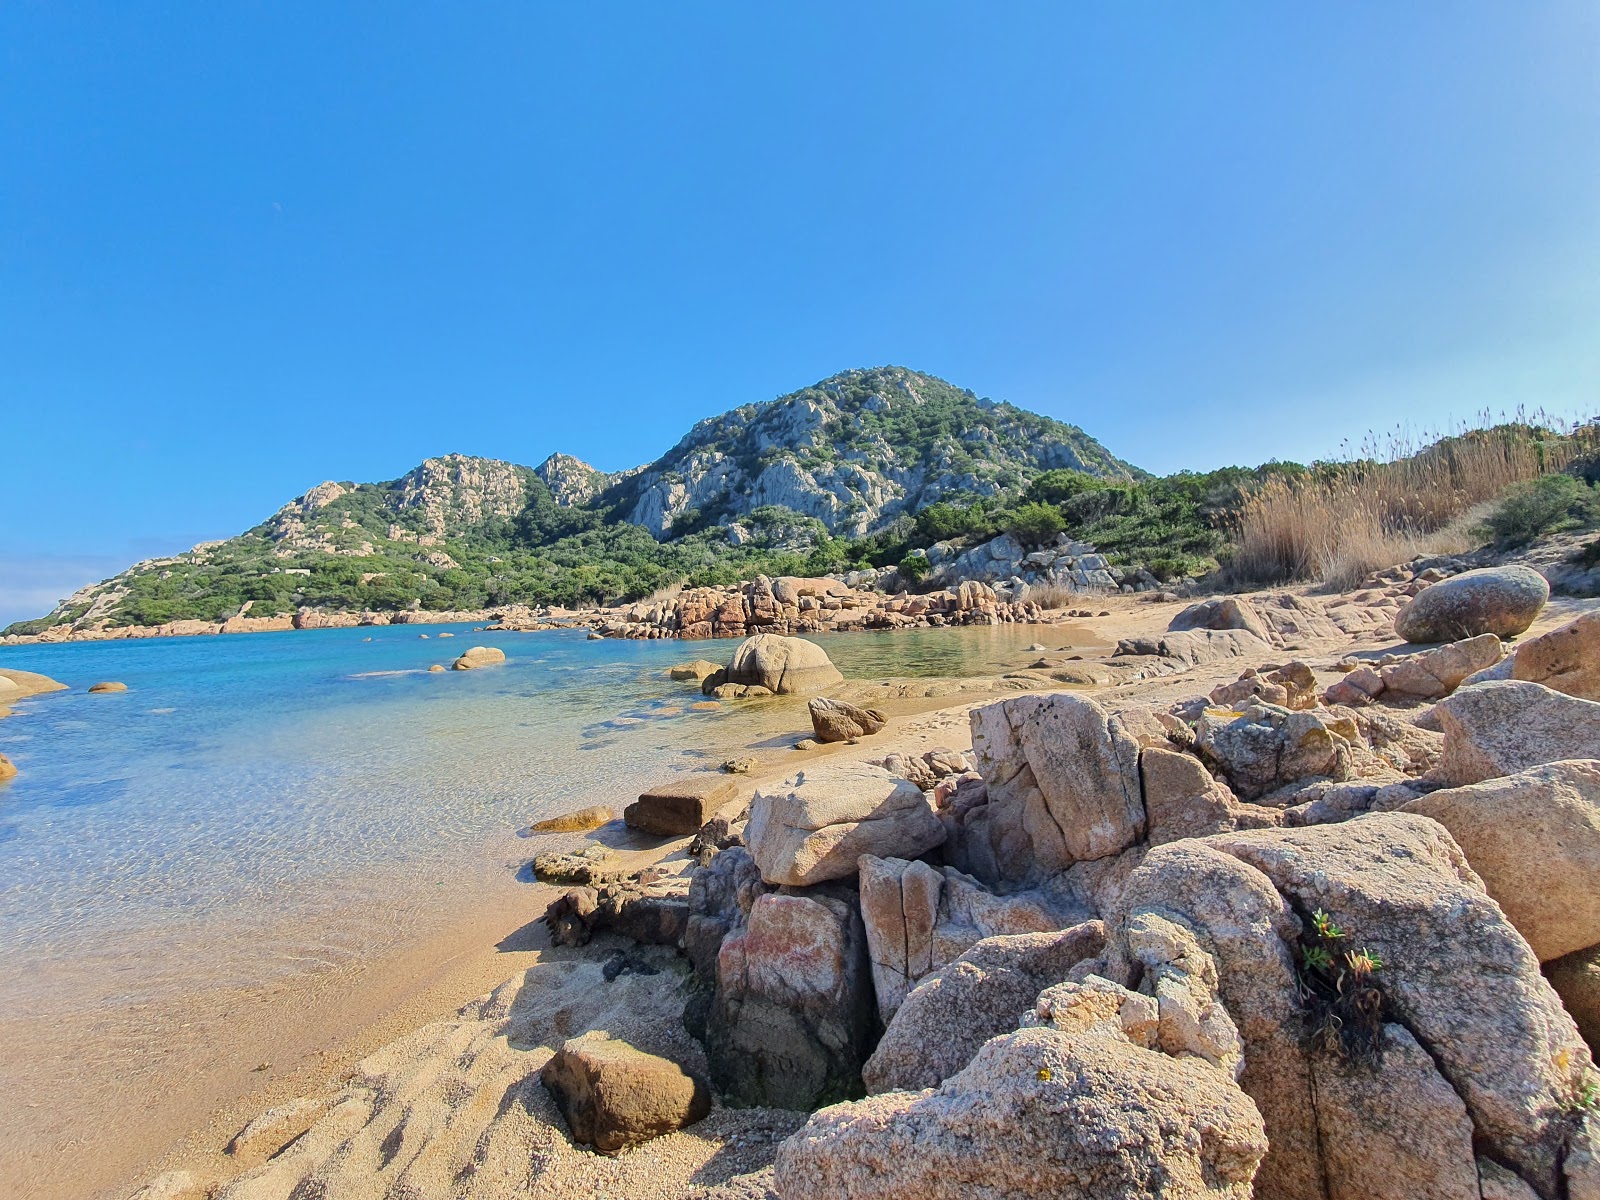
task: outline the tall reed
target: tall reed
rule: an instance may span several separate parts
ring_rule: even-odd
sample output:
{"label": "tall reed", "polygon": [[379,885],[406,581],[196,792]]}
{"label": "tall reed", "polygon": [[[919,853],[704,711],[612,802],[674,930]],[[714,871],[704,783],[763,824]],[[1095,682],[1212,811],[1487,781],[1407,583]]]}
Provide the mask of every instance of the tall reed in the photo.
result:
{"label": "tall reed", "polygon": [[1243,503],[1238,515],[1229,574],[1240,583],[1274,583],[1312,580],[1347,587],[1374,570],[1424,554],[1464,550],[1460,529],[1450,527],[1471,509],[1499,497],[1511,486],[1561,469],[1600,443],[1595,423],[1562,424],[1541,413],[1519,412],[1494,423],[1485,412],[1476,424],[1428,441],[1399,429],[1380,439],[1368,434],[1359,455],[1338,463],[1318,464],[1303,476],[1273,477]]}

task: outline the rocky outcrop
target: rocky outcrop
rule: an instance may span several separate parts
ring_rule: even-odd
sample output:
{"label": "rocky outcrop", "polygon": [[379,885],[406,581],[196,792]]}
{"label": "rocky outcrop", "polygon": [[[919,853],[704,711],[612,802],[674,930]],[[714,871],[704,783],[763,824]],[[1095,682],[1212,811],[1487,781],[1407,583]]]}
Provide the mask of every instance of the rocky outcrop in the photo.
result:
{"label": "rocky outcrop", "polygon": [[814,767],[795,776],[779,787],[756,792],[744,838],[768,883],[801,886],[853,876],[863,854],[886,858],[916,858],[944,841],[946,832],[923,793],[907,780],[866,764]]}
{"label": "rocky outcrop", "polygon": [[802,639],[769,634],[760,634],[749,638],[737,648],[727,669],[726,682],[737,685],[765,687],[774,694],[810,695],[843,682],[843,677],[820,646]]}
{"label": "rocky outcrop", "polygon": [[1147,841],[1150,846],[1244,828],[1257,828],[1281,823],[1282,817],[1276,810],[1239,803],[1226,786],[1214,779],[1194,756],[1152,746],[1140,752],[1139,769],[1147,821]]}
{"label": "rocky outcrop", "polygon": [[862,707],[847,702],[818,697],[809,702],[809,713],[816,739],[822,743],[845,742],[878,733],[888,724],[888,716],[880,710]]}
{"label": "rocky outcrop", "polygon": [[913,1091],[936,1086],[965,1067],[987,1040],[1015,1030],[1021,1013],[1031,1008],[1042,990],[1062,980],[1078,963],[1098,955],[1104,947],[1104,929],[1099,922],[1088,922],[1064,931],[987,938],[919,983],[902,1001],[862,1073],[868,1092]]}
{"label": "rocky outcrop", "polygon": [[1472,677],[1489,670],[1501,661],[1505,650],[1495,634],[1483,634],[1476,637],[1439,646],[1416,654],[1401,656],[1387,655],[1373,663],[1356,666],[1341,680],[1326,691],[1325,698],[1329,704],[1365,704],[1380,697],[1390,702],[1410,703],[1441,698],[1450,694]]}
{"label": "rocky outcrop", "polygon": [[1198,1058],[1173,1058],[1109,1033],[1066,1033],[1053,1028],[1029,1028],[985,1043],[965,1069],[931,1092],[892,1092],[821,1111],[779,1150],[774,1177],[783,1200],[835,1200],[876,1197],[886,1200],[950,1200],[973,1197],[1051,1196],[1071,1200],[1132,1200],[1137,1196],[1246,1198],[1266,1144],[1258,1112],[1228,1076]]}
{"label": "rocky outcrop", "polygon": [[1143,838],[1145,819],[1138,778],[1139,745],[1117,719],[1087,698],[1065,694],[1022,696],[972,710],[973,749],[987,786],[987,802],[969,813],[960,828],[967,859],[982,865],[977,874],[990,880],[1037,881],[1070,867],[1075,862],[1114,856]]}
{"label": "rocky outcrop", "polygon": [[1191,605],[1173,617],[1168,626],[1169,632],[1175,632],[1201,629],[1246,631],[1266,642],[1271,639],[1268,627],[1248,600],[1232,596],[1214,598]]}
{"label": "rocky outcrop", "polygon": [[[1415,814],[1370,815],[1338,826],[1222,835],[1206,842],[1261,871],[1301,914],[1323,909],[1341,926],[1346,943],[1378,958],[1386,1011],[1429,1051],[1441,1074],[1461,1097],[1472,1120],[1475,1142],[1549,1196],[1555,1192],[1568,1126],[1566,1109],[1590,1066],[1590,1053],[1539,970],[1536,957],[1486,892],[1457,847],[1439,825]],[[1484,989],[1492,979],[1494,1003],[1486,1007]]]}
{"label": "rocky outcrop", "polygon": [[1600,758],[1600,703],[1569,696],[1536,683],[1509,680],[1484,682],[1464,687],[1437,704],[1432,712],[1445,736],[1440,760],[1433,774],[1446,785],[1458,786],[1516,773],[1541,764],[1569,759]]}
{"label": "rocky outcrop", "polygon": [[738,795],[738,785],[725,776],[708,772],[696,772],[655,785],[644,792],[624,810],[624,821],[628,826],[653,835],[668,837],[693,835],[723,806]]}
{"label": "rocky outcrop", "polygon": [[1327,710],[1297,712],[1257,702],[1239,712],[1206,710],[1196,724],[1196,745],[1201,756],[1219,770],[1240,798],[1253,801],[1285,785],[1311,778],[1346,780],[1356,772],[1352,743],[1359,737],[1352,721]]}
{"label": "rocky outcrop", "polygon": [[1481,1200],[1472,1121],[1460,1096],[1440,1074],[1432,1058],[1403,1025],[1389,1023],[1381,1029],[1380,1064],[1373,1066],[1322,1054],[1315,1058],[1316,1110],[1323,1149],[1329,1200]]}
{"label": "rocky outcrop", "polygon": [[809,1109],[860,1093],[860,1067],[867,1054],[874,1010],[865,940],[858,912],[846,899],[821,893],[790,895],[767,893],[754,898],[743,926],[727,933],[717,950],[714,991],[702,1034],[715,1084],[737,1104]]}
{"label": "rocky outcrop", "polygon": [[1520,644],[1514,653],[1509,678],[1538,683],[1563,693],[1593,701],[1600,701],[1600,612],[1589,612],[1554,630]]}
{"label": "rocky outcrop", "polygon": [[1523,566],[1506,566],[1467,571],[1434,583],[1420,591],[1395,617],[1395,631],[1405,641],[1416,643],[1446,642],[1488,634],[1511,639],[1531,626],[1549,599],[1549,585],[1539,573]]}
{"label": "rocky outcrop", "polygon": [[933,970],[934,930],[938,922],[944,874],[923,862],[863,855],[858,862],[861,909],[879,1018],[887,1025],[912,986]]}
{"label": "rocky outcrop", "polygon": [[593,1146],[599,1153],[612,1155],[703,1119],[711,1110],[709,1087],[671,1060],[644,1052],[604,1032],[594,1031],[566,1041],[540,1070],[540,1081],[555,1100],[575,1142]]}
{"label": "rocky outcrop", "polygon": [[1439,821],[1450,833],[1489,892],[1544,963],[1600,943],[1600,787],[1600,761],[1569,761],[1552,763],[1464,787],[1437,791],[1405,804],[1404,810]]}
{"label": "rocky outcrop", "polygon": [[474,646],[467,650],[454,661],[453,666],[455,670],[462,671],[503,663],[507,660],[503,650],[489,646]]}

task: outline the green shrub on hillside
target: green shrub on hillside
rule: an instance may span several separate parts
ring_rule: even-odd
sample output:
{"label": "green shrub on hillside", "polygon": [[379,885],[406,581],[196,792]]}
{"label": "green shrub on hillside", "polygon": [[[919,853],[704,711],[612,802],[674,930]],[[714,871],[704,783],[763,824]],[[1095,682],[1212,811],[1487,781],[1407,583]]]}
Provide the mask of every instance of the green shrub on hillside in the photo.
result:
{"label": "green shrub on hillside", "polygon": [[1568,474],[1555,474],[1518,485],[1510,490],[1482,525],[1481,535],[1504,545],[1523,545],[1544,534],[1567,529],[1584,528],[1600,523],[1600,493],[1580,479]]}

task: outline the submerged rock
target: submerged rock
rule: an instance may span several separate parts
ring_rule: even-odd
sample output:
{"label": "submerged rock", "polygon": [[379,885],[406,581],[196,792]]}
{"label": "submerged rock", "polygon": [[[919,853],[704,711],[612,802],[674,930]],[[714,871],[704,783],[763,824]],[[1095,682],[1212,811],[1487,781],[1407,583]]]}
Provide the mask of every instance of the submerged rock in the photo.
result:
{"label": "submerged rock", "polygon": [[771,634],[758,634],[747,639],[738,646],[727,670],[727,683],[763,687],[775,694],[809,695],[843,682],[843,677],[820,646],[803,639]]}
{"label": "submerged rock", "polygon": [[103,681],[91,685],[87,691],[91,694],[105,694],[125,692],[129,689],[125,683],[113,681]]}
{"label": "submerged rock", "polygon": [[535,833],[572,832],[588,832],[617,819],[617,812],[608,806],[591,806],[562,815],[541,820],[532,824],[529,829]]}
{"label": "submerged rock", "polygon": [[13,762],[5,754],[0,754],[0,781],[5,781],[17,776],[19,772]]}
{"label": "submerged rock", "polygon": [[1549,586],[1543,576],[1528,567],[1514,565],[1468,571],[1425,587],[1395,617],[1395,631],[1406,641],[1416,643],[1447,642],[1492,633],[1503,639],[1517,636],[1531,626],[1549,599]]}

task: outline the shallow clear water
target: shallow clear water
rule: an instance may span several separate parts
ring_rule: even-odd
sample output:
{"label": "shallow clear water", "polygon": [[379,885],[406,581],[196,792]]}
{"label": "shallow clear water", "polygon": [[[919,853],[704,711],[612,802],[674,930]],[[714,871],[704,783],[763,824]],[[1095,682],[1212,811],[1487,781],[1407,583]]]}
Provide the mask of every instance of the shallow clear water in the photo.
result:
{"label": "shallow clear water", "polygon": [[[25,1003],[48,987],[53,968],[98,961],[116,975],[115,995],[124,1000],[202,983],[196,965],[249,981],[355,957],[421,908],[441,904],[492,873],[512,873],[526,850],[512,835],[529,821],[587,803],[626,804],[644,785],[670,772],[701,767],[721,750],[805,728],[804,704],[786,699],[693,712],[694,688],[665,680],[664,667],[700,655],[724,659],[732,643],[590,641],[580,632],[474,634],[458,625],[454,639],[438,640],[441,627],[394,627],[0,648],[0,667],[44,672],[74,689],[22,702],[0,725],[0,748],[22,772],[0,794],[0,1002]],[[818,637],[849,678],[990,672],[1037,634],[1014,627]],[[508,663],[469,672],[427,672],[475,643],[500,645]],[[125,682],[127,693],[90,696],[82,689],[102,678]]]}

